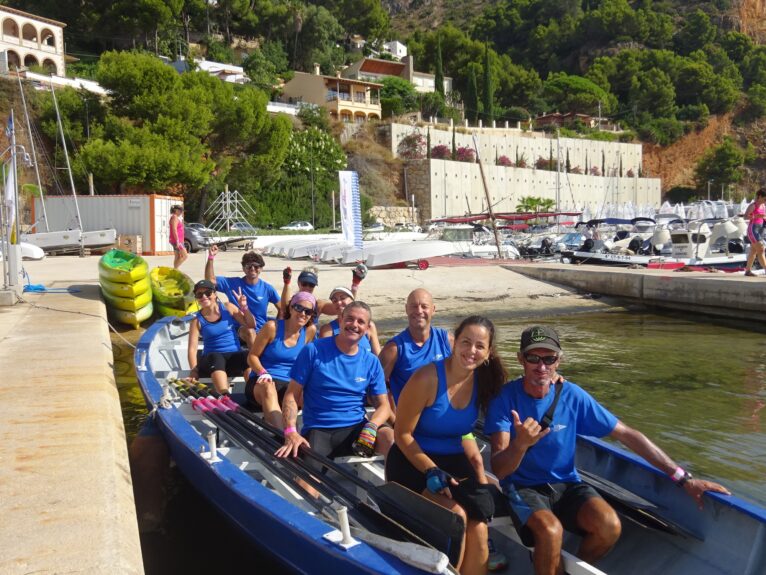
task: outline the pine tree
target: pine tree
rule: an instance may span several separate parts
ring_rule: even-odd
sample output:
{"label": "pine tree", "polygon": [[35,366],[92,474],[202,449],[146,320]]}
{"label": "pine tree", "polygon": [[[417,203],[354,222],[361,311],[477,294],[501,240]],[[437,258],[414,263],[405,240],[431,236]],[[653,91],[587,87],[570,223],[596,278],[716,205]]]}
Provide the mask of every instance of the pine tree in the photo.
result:
{"label": "pine tree", "polygon": [[427,130],[426,155],[427,159],[431,159],[431,145],[430,126]]}
{"label": "pine tree", "polygon": [[483,78],[483,110],[482,117],[487,126],[491,126],[491,122],[495,119],[494,112],[494,88],[492,84],[492,80],[490,67],[489,50],[488,43],[485,42],[485,46]]}
{"label": "pine tree", "polygon": [[444,85],[444,77],[442,60],[441,43],[440,36],[437,35],[437,50],[435,60],[435,90],[443,97],[445,96]]}
{"label": "pine tree", "polygon": [[456,155],[456,134],[455,125],[453,122],[452,131],[452,138],[451,159],[455,161]]}
{"label": "pine tree", "polygon": [[477,81],[474,67],[471,65],[468,80],[468,90],[465,103],[466,107],[466,115],[471,123],[476,124],[477,122],[479,109]]}
{"label": "pine tree", "polygon": [[571,172],[571,166],[569,154],[568,148],[566,152],[565,169],[567,173]]}

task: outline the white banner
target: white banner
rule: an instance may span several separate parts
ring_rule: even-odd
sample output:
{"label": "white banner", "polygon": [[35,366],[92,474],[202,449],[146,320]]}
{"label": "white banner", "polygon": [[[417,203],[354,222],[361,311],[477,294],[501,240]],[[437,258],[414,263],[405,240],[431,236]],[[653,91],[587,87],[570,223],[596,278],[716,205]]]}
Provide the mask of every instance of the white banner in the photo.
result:
{"label": "white banner", "polygon": [[13,115],[12,111],[5,132],[11,144],[11,161],[3,167],[7,172],[4,176],[4,182],[5,186],[4,190],[3,199],[6,208],[8,232],[8,241],[11,243],[17,243],[18,239],[15,233],[16,228],[15,224],[17,208],[16,205],[16,154],[15,137],[13,121]]}
{"label": "white banner", "polygon": [[339,200],[343,235],[345,240],[360,249],[363,247],[362,236],[361,207],[358,173],[354,171],[339,171],[339,179],[340,185]]}

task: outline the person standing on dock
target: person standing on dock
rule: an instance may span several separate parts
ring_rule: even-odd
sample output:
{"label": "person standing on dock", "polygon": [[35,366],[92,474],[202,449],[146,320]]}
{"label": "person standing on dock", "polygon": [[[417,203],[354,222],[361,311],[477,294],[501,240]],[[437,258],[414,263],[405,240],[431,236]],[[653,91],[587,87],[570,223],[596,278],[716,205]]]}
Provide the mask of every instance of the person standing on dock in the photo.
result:
{"label": "person standing on dock", "polygon": [[173,268],[178,269],[188,258],[188,253],[185,247],[184,240],[184,224],[181,218],[185,209],[180,205],[173,205],[171,208],[171,216],[169,222],[169,239],[174,251],[174,261]]}
{"label": "person standing on dock", "polygon": [[549,326],[532,326],[523,331],[517,358],[523,369],[523,376],[506,384],[490,405],[485,422],[485,432],[491,435],[492,469],[500,480],[511,511],[511,517],[523,543],[534,548],[533,561],[536,574],[555,575],[562,573],[561,554],[563,529],[583,534],[577,557],[591,564],[606,554],[618,540],[622,527],[616,512],[591,486],[582,481],[575,468],[575,453],[578,434],[600,437],[611,436],[663,472],[702,507],[702,494],[707,490],[728,494],[728,490],[717,483],[693,478],[641,432],[624,424],[580,387],[557,374],[563,353],[558,333]]}
{"label": "person standing on dock", "polygon": [[[331,458],[355,454],[372,455],[378,447],[376,440],[378,427],[387,421],[390,413],[382,367],[374,354],[360,348],[359,342],[368,330],[371,319],[371,310],[367,304],[356,300],[345,308],[342,319],[342,330],[337,336],[319,339],[304,348],[298,356],[290,373],[291,380],[282,403],[285,444],[275,452],[278,457],[298,456],[301,445],[310,446],[314,452]],[[298,405],[303,402],[303,427],[299,433],[297,427]],[[365,409],[365,401],[368,397],[375,410],[367,419]]]}
{"label": "person standing on dock", "polygon": [[267,322],[268,303],[273,303],[279,316],[280,314],[280,298],[275,288],[264,280],[260,279],[260,274],[265,264],[262,256],[252,250],[244,254],[241,261],[242,268],[244,273],[244,277],[234,277],[216,276],[214,269],[214,260],[220,250],[217,245],[211,245],[208,251],[208,256],[205,268],[205,279],[212,282],[217,290],[225,293],[229,301],[236,301],[234,290],[243,292],[247,298],[248,307],[256,319],[255,329],[243,327],[239,331],[239,335],[249,349],[255,341],[257,331]]}
{"label": "person standing on dock", "polygon": [[757,257],[762,269],[766,272],[766,258],[764,254],[763,234],[764,221],[766,220],[766,188],[761,188],[756,193],[755,200],[746,209],[744,217],[748,221],[747,236],[750,242],[750,249],[745,270],[745,276],[755,276],[751,269],[756,257]]}

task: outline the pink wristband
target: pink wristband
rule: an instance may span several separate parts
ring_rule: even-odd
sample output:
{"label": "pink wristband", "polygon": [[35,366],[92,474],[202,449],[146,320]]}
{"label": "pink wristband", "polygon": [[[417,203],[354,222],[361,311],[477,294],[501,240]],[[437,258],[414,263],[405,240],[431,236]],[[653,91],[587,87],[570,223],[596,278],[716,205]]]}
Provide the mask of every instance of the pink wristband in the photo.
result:
{"label": "pink wristband", "polygon": [[209,261],[211,261],[215,259],[215,256],[209,255],[208,258]]}
{"label": "pink wristband", "polygon": [[257,372],[257,375],[261,376],[267,374],[268,374],[268,372],[267,370],[262,368],[262,369]]}
{"label": "pink wristband", "polygon": [[296,433],[297,431],[296,427],[292,426],[291,426],[284,429],[284,434],[285,436],[292,433]]}
{"label": "pink wristband", "polygon": [[675,470],[673,474],[671,476],[671,480],[676,483],[684,477],[686,472],[685,473],[684,469],[679,466],[675,469]]}

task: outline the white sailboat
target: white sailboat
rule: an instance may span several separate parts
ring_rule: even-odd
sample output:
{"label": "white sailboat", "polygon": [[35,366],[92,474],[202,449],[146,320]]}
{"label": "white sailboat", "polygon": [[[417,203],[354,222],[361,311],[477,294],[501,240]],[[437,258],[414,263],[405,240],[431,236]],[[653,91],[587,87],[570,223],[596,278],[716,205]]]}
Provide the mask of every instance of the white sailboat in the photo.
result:
{"label": "white sailboat", "polygon": [[[75,228],[66,230],[54,231],[48,231],[47,217],[45,212],[43,188],[41,184],[36,159],[35,165],[46,231],[21,234],[21,240],[39,247],[48,253],[56,253],[80,251],[87,249],[111,246],[116,242],[117,234],[116,230],[112,228],[86,231],[82,229],[79,207],[64,133],[54,88],[51,83],[51,92],[57,117],[57,123],[64,153],[75,210]],[[30,137],[30,143],[34,154],[34,145],[32,133],[20,78],[19,85]]]}

